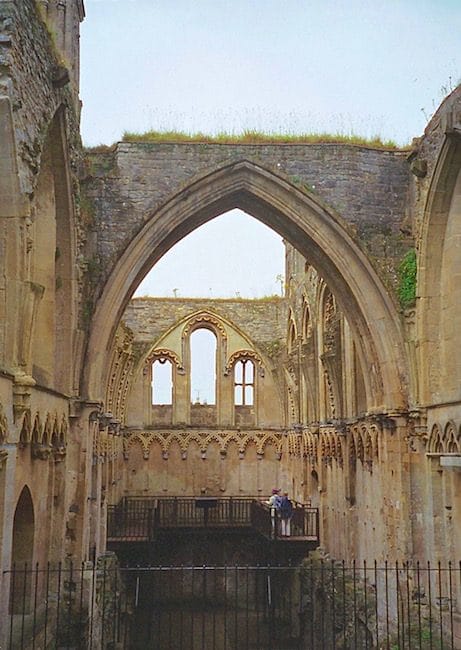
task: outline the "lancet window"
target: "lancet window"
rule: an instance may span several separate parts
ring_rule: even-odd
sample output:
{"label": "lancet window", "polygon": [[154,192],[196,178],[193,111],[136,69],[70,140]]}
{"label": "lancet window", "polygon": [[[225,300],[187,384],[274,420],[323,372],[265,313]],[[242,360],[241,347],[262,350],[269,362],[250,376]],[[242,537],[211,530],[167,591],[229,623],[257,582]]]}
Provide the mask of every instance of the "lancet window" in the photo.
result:
{"label": "lancet window", "polygon": [[173,391],[172,368],[171,360],[161,356],[152,363],[152,380],[151,384],[152,394],[152,405],[171,405],[173,401]]}
{"label": "lancet window", "polygon": [[216,363],[217,343],[216,334],[207,328],[198,328],[191,333],[190,340],[190,350],[191,366],[190,373],[191,401],[194,405],[198,403],[212,405],[216,405]]}
{"label": "lancet window", "polygon": [[253,406],[254,402],[254,364],[252,360],[248,359],[239,359],[234,366],[234,404],[237,406]]}

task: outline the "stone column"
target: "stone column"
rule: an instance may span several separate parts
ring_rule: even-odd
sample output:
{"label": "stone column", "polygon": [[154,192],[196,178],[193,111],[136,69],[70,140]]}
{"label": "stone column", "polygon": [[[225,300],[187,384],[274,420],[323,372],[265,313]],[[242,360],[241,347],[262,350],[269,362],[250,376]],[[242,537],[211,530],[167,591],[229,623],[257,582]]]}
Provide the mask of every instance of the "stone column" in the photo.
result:
{"label": "stone column", "polygon": [[[16,444],[6,444],[2,447],[8,454],[0,469],[0,485],[4,485],[4,491],[2,497],[4,500],[3,517],[0,523],[0,529],[3,535],[0,549],[1,553],[0,558],[0,620],[4,621],[8,620],[8,614],[10,587],[10,574],[3,572],[11,570],[12,554],[12,545],[14,514],[16,506],[15,495],[15,480],[17,463]],[[7,642],[8,630],[6,625],[0,625],[0,647],[7,647]]]}
{"label": "stone column", "polygon": [[66,490],[66,528],[65,551],[67,556],[77,562],[87,559],[90,537],[90,510],[91,498],[95,491],[95,487],[91,484],[92,474],[93,446],[92,427],[90,420],[90,415],[95,409],[95,403],[79,403],[74,406],[74,411],[71,417],[70,424],[69,439],[67,447]]}
{"label": "stone column", "polygon": [[409,454],[410,479],[411,527],[414,559],[425,561],[430,555],[429,549],[427,543],[427,518],[428,514],[427,509],[427,460],[425,454],[426,449],[425,438],[426,428],[424,424],[419,422],[420,418],[418,420],[410,423],[412,430],[408,438]]}
{"label": "stone column", "polygon": [[392,528],[387,531],[388,540],[383,539],[383,548],[389,548],[389,559],[399,559],[412,556],[411,525],[411,502],[410,453],[407,442],[408,430],[407,417],[397,416],[390,418],[385,417],[383,425],[383,435],[385,439],[386,455],[381,467],[386,469],[386,475],[382,474],[386,482],[382,489],[383,494],[387,494],[393,522]]}
{"label": "stone column", "polygon": [[232,426],[234,423],[234,380],[233,382],[234,372],[232,367],[228,372],[222,373],[217,382],[217,389],[220,393],[220,397],[218,401],[220,407],[218,415],[218,425],[223,427]]}

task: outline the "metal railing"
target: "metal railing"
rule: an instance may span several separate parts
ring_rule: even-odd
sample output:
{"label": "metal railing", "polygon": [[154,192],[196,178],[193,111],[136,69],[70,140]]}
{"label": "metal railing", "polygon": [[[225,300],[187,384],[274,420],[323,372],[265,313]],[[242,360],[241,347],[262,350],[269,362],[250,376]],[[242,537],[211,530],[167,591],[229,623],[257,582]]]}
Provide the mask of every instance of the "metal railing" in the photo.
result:
{"label": "metal railing", "polygon": [[149,648],[160,650],[289,650],[385,649],[390,650],[455,650],[461,647],[461,629],[459,605],[461,565],[367,565],[306,561],[299,567],[250,566],[117,568],[113,555],[98,559],[96,566],[16,567],[2,575],[2,591],[11,595],[0,621],[0,647],[10,650],[112,650],[133,650]]}
{"label": "metal railing", "polygon": [[[270,508],[262,501],[253,497],[145,497],[123,498],[117,506],[108,506],[108,515],[107,536],[109,541],[152,541],[159,530],[183,528],[189,529],[212,528],[252,528],[269,538],[277,538],[281,537],[280,519],[273,520]],[[318,509],[294,502],[290,539],[298,539],[318,541]]]}

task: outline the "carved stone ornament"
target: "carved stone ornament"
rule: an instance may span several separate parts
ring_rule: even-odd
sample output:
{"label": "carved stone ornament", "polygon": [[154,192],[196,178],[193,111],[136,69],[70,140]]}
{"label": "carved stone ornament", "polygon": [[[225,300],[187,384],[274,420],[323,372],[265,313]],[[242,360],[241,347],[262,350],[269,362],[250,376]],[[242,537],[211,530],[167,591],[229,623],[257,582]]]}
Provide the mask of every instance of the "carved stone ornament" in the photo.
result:
{"label": "carved stone ornament", "polygon": [[209,445],[213,443],[218,443],[221,458],[227,458],[229,444],[233,443],[237,445],[239,458],[243,460],[248,446],[255,445],[257,454],[263,456],[267,445],[272,445],[280,454],[283,442],[283,434],[276,432],[239,432],[235,431],[223,433],[216,432],[203,434],[198,432],[191,432],[187,434],[177,432],[161,431],[154,432],[138,431],[125,435],[123,442],[123,458],[128,461],[130,449],[136,445],[140,445],[144,460],[149,458],[151,448],[154,442],[159,444],[163,460],[168,459],[170,449],[173,444],[178,444],[182,459],[186,460],[189,447],[193,443],[199,447],[203,460],[207,457]]}
{"label": "carved stone ornament", "polygon": [[6,463],[6,462],[8,455],[8,451],[5,449],[0,449],[0,469],[1,471]]}
{"label": "carved stone ornament", "polygon": [[51,446],[47,444],[37,443],[31,443],[31,455],[33,459],[48,460],[52,454],[53,450]]}
{"label": "carved stone ornament", "polygon": [[36,382],[33,378],[24,373],[20,373],[15,376],[13,387],[13,411],[15,424],[20,420],[25,412],[30,410],[30,401],[32,389]]}
{"label": "carved stone ornament", "polygon": [[256,365],[258,364],[261,368],[263,366],[263,362],[261,358],[255,351],[249,350],[238,350],[231,355],[226,364],[224,371],[225,376],[229,375],[234,365],[239,361],[249,359]]}
{"label": "carved stone ornament", "polygon": [[61,462],[63,461],[66,455],[66,449],[64,446],[60,446],[62,447],[54,448],[53,451],[54,459],[56,463]]}
{"label": "carved stone ornament", "polygon": [[168,360],[177,367],[178,371],[183,371],[184,369],[183,365],[177,353],[164,347],[160,349],[156,348],[150,353],[146,359],[146,364],[145,368],[149,368],[152,363],[157,360],[163,363]]}
{"label": "carved stone ornament", "polygon": [[223,339],[227,339],[227,334],[225,330],[221,321],[212,315],[207,313],[199,313],[194,316],[188,321],[183,330],[182,337],[185,338],[191,333],[193,329],[209,325],[214,329],[218,331]]}

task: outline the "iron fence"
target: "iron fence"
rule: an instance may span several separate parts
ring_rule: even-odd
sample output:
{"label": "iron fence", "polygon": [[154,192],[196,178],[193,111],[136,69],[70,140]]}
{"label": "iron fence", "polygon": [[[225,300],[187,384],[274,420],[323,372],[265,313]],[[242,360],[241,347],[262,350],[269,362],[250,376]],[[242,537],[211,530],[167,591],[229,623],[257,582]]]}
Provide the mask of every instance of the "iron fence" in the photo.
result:
{"label": "iron fence", "polygon": [[[123,498],[118,505],[108,506],[107,535],[109,541],[152,541],[159,530],[182,528],[252,528],[269,538],[281,536],[280,520],[272,521],[270,508],[260,500],[253,497],[137,497]],[[291,539],[300,538],[304,540],[318,541],[318,509],[295,502],[291,523]]]}
{"label": "iron fence", "polygon": [[461,649],[461,620],[459,608],[461,565],[433,566],[429,564],[362,565],[308,560],[298,567],[251,566],[189,567],[180,566],[121,568],[116,565],[115,556],[107,554],[94,565],[46,567],[15,567],[3,574],[3,593],[9,594],[0,621],[0,647],[10,650],[52,649],[57,650],[287,650],[294,647],[300,650],[380,649],[393,650]]}

